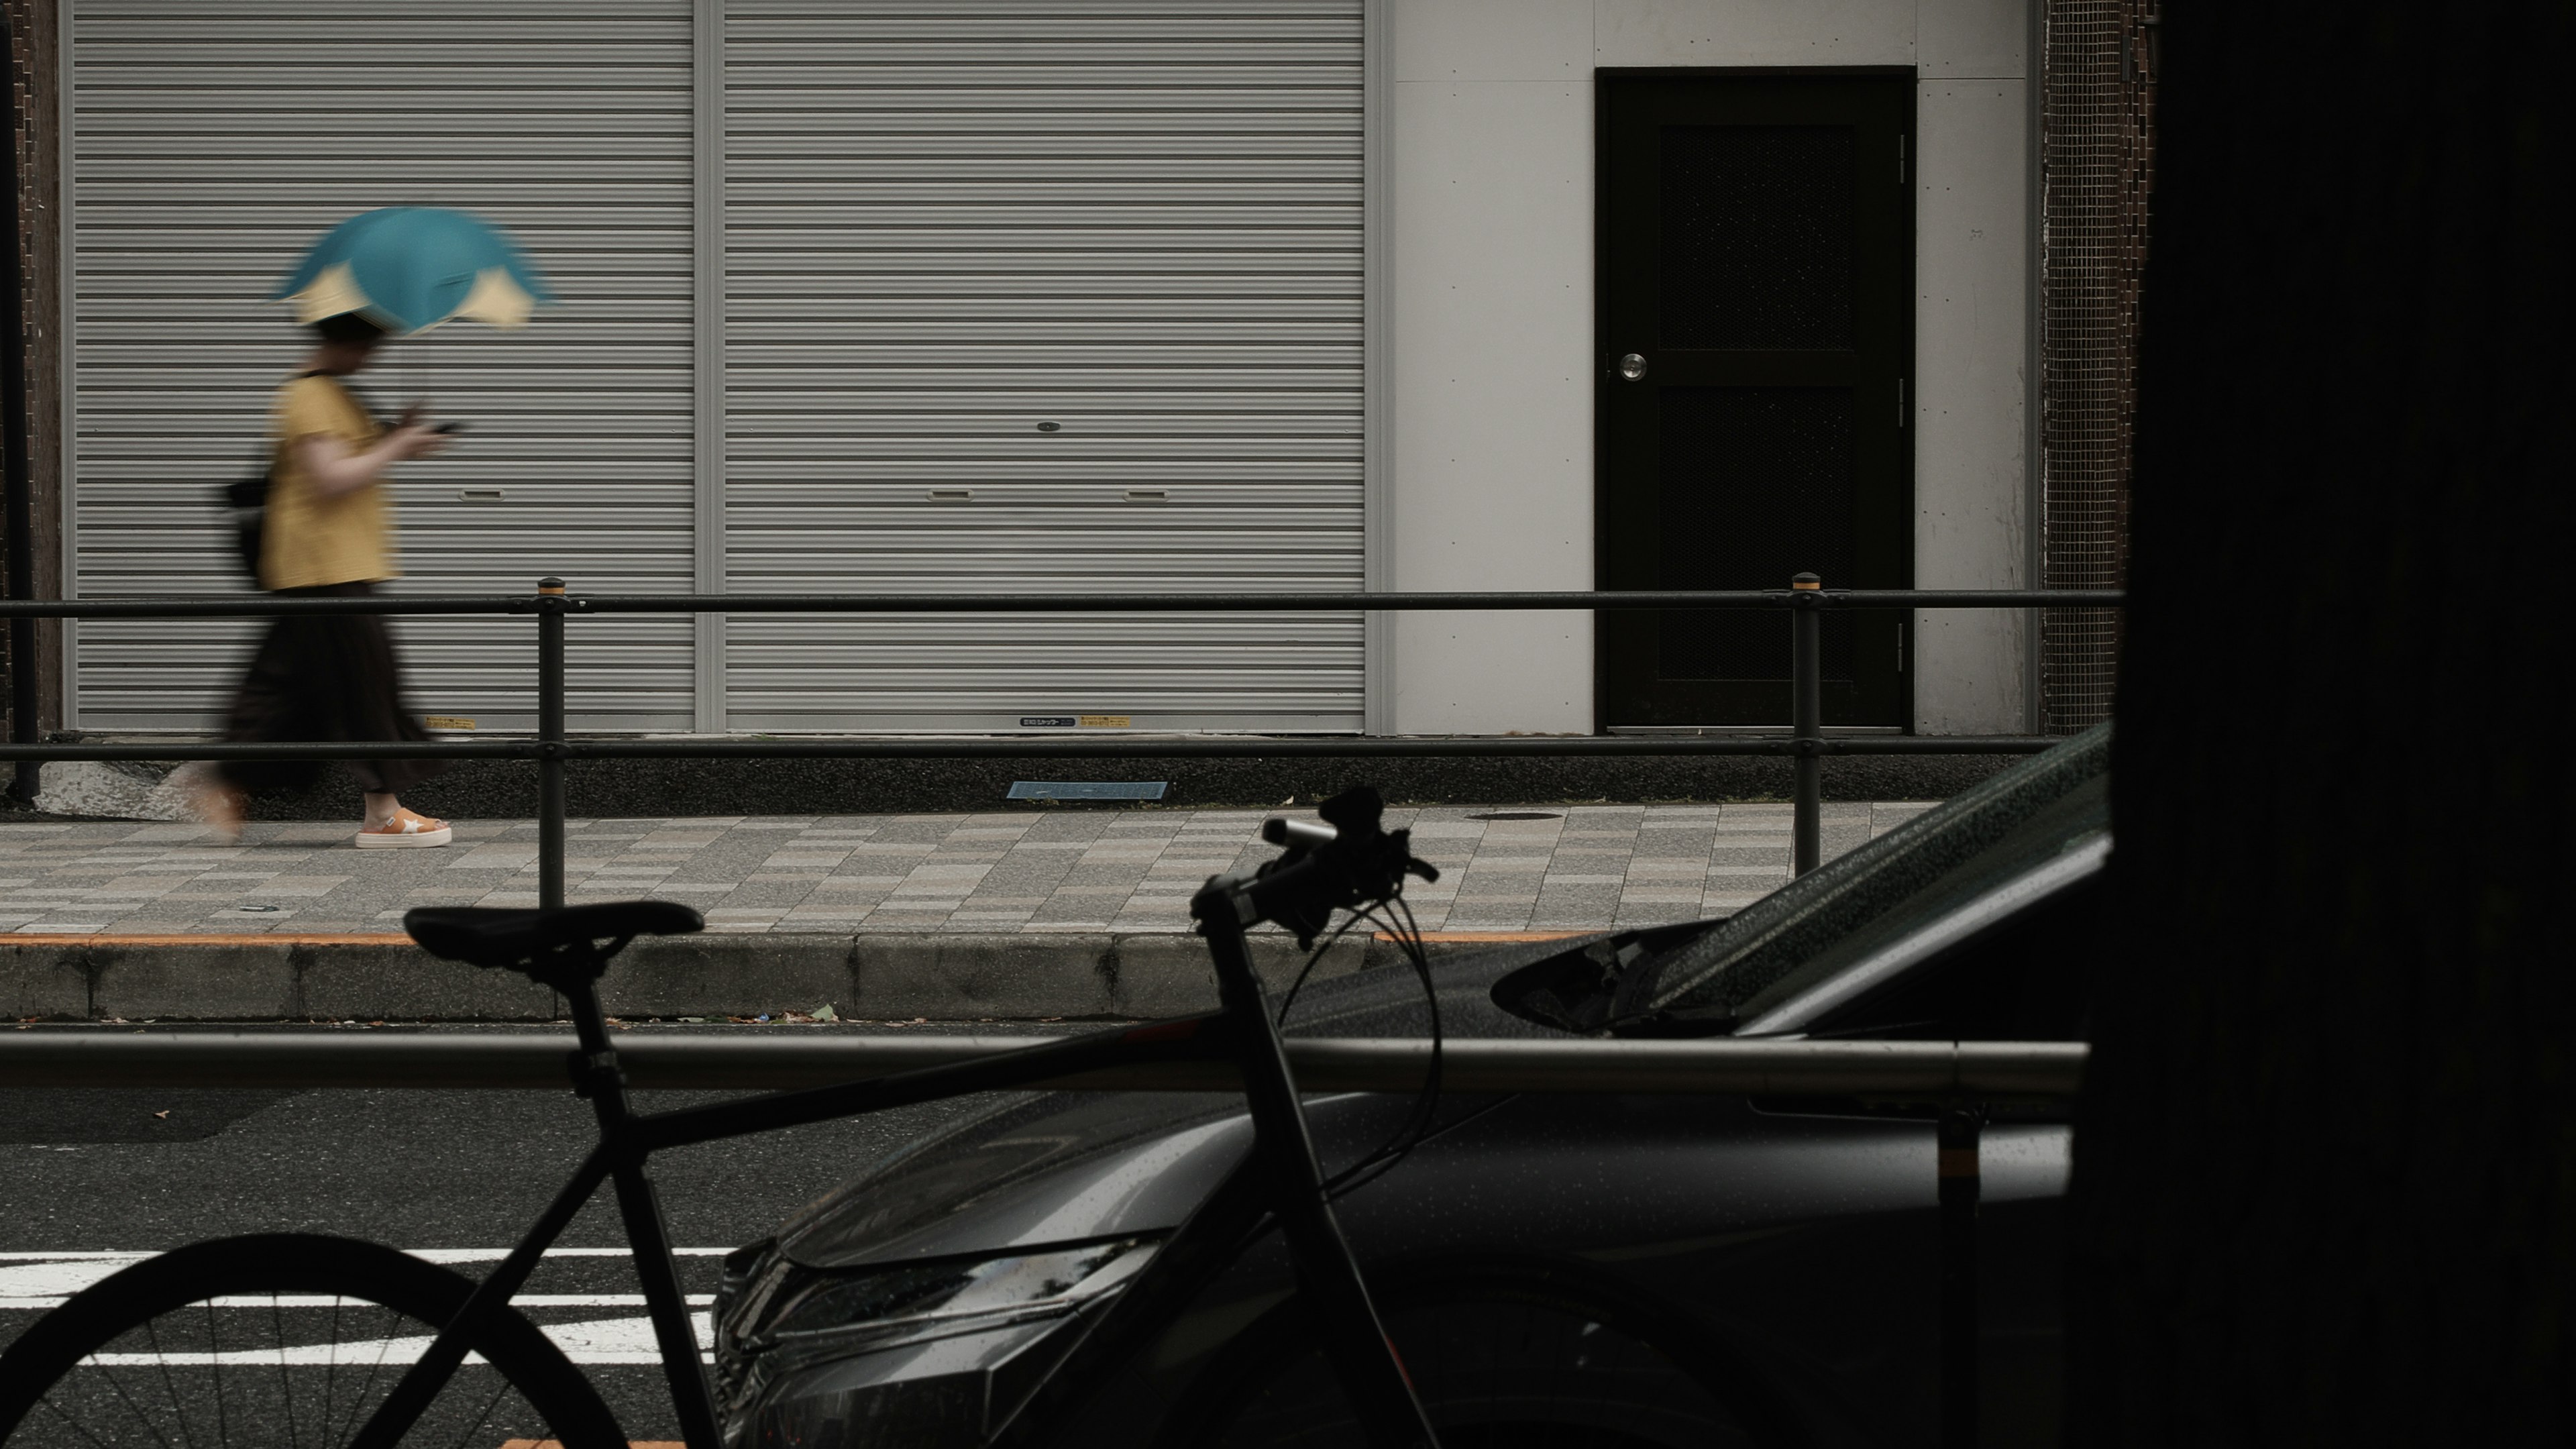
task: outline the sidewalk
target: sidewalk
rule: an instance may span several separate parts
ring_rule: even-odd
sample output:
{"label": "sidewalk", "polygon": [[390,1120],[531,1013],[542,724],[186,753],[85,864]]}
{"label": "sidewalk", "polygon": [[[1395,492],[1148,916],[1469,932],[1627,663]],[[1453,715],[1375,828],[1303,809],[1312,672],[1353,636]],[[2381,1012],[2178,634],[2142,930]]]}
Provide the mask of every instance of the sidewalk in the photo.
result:
{"label": "sidewalk", "polygon": [[[1004,814],[573,820],[568,824],[567,899],[668,898],[699,906],[716,932],[905,933],[1186,932],[1188,895],[1212,872],[1249,869],[1276,852],[1255,838],[1265,814],[1309,812],[1071,810]],[[242,845],[227,847],[193,824],[0,821],[0,932],[87,935],[396,933],[404,910],[421,905],[535,906],[537,827],[533,822],[458,822],[454,845],[421,851],[357,851],[349,825],[251,824]],[[1416,853],[1443,869],[1442,880],[1407,891],[1424,930],[1599,930],[1730,914],[1788,878],[1790,808],[1786,803],[1712,806],[1445,807],[1389,811],[1388,825],[1413,827]],[[1923,803],[1831,803],[1823,811],[1828,858],[1928,808]]]}
{"label": "sidewalk", "polygon": [[[901,1022],[1155,1017],[1213,1008],[1214,985],[1187,917],[1187,899],[1209,873],[1248,870],[1275,852],[1255,837],[1266,811],[1060,811],[999,814],[572,820],[567,895],[572,902],[652,896],[686,901],[707,913],[708,934],[635,942],[600,984],[610,1012],[632,1019],[767,1016]],[[0,1013],[20,1021],[553,1021],[562,1013],[551,992],[514,975],[437,962],[399,935],[401,914],[419,905],[535,906],[537,826],[531,821],[462,822],[451,847],[359,852],[346,825],[254,824],[237,847],[194,825],[27,820],[0,821]],[[1727,915],[1788,879],[1790,806],[1439,807],[1388,812],[1444,876],[1406,895],[1435,950]],[[1827,804],[1824,849],[1837,854],[1929,807],[1919,803]],[[1317,968],[1327,977],[1396,959],[1387,944],[1353,932]],[[1250,943],[1265,978],[1284,979],[1303,962],[1290,937],[1266,927]]]}

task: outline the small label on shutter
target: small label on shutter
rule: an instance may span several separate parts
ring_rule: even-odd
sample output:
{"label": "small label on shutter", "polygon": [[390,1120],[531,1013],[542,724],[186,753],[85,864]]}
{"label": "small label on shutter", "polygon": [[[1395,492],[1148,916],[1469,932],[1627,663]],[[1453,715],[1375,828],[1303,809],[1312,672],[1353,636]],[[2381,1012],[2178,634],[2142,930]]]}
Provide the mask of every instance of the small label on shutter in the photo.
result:
{"label": "small label on shutter", "polygon": [[476,729],[476,720],[469,718],[434,715],[424,716],[424,723],[428,728],[437,729],[472,731]]}
{"label": "small label on shutter", "polygon": [[1071,728],[1077,726],[1077,718],[1073,716],[1024,716],[1019,718],[1019,725],[1024,728]]}
{"label": "small label on shutter", "polygon": [[1080,726],[1086,728],[1114,728],[1121,729],[1131,727],[1131,717],[1127,715],[1087,715],[1078,716]]}

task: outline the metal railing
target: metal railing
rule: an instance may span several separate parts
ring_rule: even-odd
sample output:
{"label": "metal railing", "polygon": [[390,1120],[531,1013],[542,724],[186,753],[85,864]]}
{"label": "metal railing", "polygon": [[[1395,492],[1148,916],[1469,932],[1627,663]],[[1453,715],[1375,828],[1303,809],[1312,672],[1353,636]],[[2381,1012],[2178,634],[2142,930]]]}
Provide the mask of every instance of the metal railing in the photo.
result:
{"label": "metal railing", "polygon": [[[2075,1095],[2088,1050],[2083,1044],[1917,1041],[1569,1040],[1448,1040],[1442,1047],[1442,1090],[1461,1093],[1696,1094],[1864,1097],[1927,1102],[2066,1099]],[[564,1040],[558,1031],[492,1032],[222,1030],[101,1032],[72,1026],[0,1034],[0,1086],[458,1089],[560,1089],[566,1082]],[[798,1031],[775,1033],[624,1032],[615,1039],[621,1067],[638,1089],[794,1089],[967,1061],[1061,1040],[1054,1036],[887,1036]],[[1285,1045],[1301,1089],[1408,1093],[1422,1086],[1432,1047],[1424,1038],[1298,1038]],[[1239,1089],[1230,1062],[1166,1062],[1117,1067],[1042,1085],[1067,1089],[1207,1092]]]}
{"label": "metal railing", "polygon": [[[1821,859],[1822,762],[1826,756],[2019,754],[2039,752],[2059,742],[2050,736],[1827,736],[1822,721],[1822,616],[1840,610],[2119,607],[2125,595],[2111,590],[1830,590],[1805,573],[1783,590],[1700,591],[734,595],[576,595],[551,576],[528,595],[288,599],[265,595],[77,600],[0,600],[0,618],[140,619],[320,615],[535,615],[538,722],[533,738],[424,742],[86,743],[39,741],[24,718],[0,757],[11,761],[333,759],[532,760],[538,765],[540,904],[560,905],[564,898],[567,803],[565,765],[570,760],[665,758],[969,758],[1424,757],[1767,756],[1793,759],[1793,870],[1802,875]],[[1787,735],[1616,736],[1091,738],[573,739],[567,731],[566,624],[569,617],[635,614],[1095,612],[1208,613],[1387,611],[1413,610],[1782,610],[1791,613],[1791,718]]]}

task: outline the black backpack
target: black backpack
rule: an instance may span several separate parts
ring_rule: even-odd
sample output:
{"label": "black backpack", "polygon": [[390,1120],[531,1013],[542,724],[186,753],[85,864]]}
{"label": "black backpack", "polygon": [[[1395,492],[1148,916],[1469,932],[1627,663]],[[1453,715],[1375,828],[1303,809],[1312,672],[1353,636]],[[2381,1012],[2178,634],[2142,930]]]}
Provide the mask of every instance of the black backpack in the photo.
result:
{"label": "black backpack", "polygon": [[[274,476],[275,456],[273,444],[267,454],[267,461],[257,472],[225,485],[219,491],[221,505],[231,511],[236,552],[247,574],[256,582],[259,576],[265,529],[265,511]],[[344,382],[334,379],[362,412],[373,418],[373,409]],[[299,374],[298,378],[328,375],[317,370]]]}
{"label": "black backpack", "polygon": [[222,505],[230,510],[236,551],[246,572],[256,583],[264,539],[265,510],[273,474],[273,449],[271,466],[222,487],[219,491]]}

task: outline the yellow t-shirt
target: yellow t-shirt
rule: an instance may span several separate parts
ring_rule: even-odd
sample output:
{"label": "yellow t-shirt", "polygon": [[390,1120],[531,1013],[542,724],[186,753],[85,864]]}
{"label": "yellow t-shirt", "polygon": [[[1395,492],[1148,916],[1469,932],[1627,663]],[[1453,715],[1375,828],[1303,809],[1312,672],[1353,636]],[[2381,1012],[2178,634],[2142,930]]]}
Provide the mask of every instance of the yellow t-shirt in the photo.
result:
{"label": "yellow t-shirt", "polygon": [[275,455],[265,516],[259,573],[263,588],[274,590],[398,577],[392,515],[381,482],[327,499],[314,496],[294,445],[306,437],[329,436],[355,452],[372,447],[381,435],[380,427],[343,387],[327,376],[301,376],[284,383],[277,395],[274,416]]}

